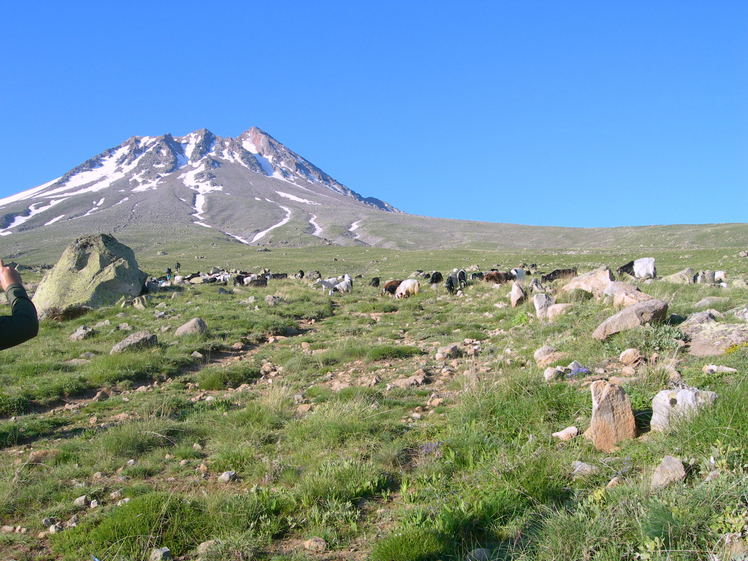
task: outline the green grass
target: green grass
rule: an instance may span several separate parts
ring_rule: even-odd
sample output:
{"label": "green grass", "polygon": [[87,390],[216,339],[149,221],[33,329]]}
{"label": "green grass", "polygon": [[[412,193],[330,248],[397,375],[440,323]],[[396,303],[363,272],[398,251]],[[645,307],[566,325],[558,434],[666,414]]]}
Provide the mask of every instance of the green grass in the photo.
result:
{"label": "green grass", "polygon": [[[614,309],[581,293],[558,297],[574,307],[553,324],[537,321],[531,301],[516,308],[506,307],[508,288],[472,282],[460,299],[429,287],[406,301],[390,299],[364,283],[371,276],[403,278],[416,269],[448,271],[455,266],[512,266],[521,261],[536,262],[546,271],[575,265],[582,271],[607,263],[615,266],[638,255],[629,251],[507,253],[470,249],[394,253],[372,248],[346,249],[322,247],[311,250],[276,249],[260,256],[274,270],[314,269],[365,275],[354,282],[354,294],[329,297],[303,281],[279,281],[266,288],[219,294],[216,287],[200,286],[152,296],[147,310],[104,308],[66,323],[44,322],[39,338],[4,352],[0,373],[0,513],[5,523],[27,527],[31,537],[41,530],[42,517],[79,518],[79,526],[40,540],[18,535],[2,537],[18,559],[75,559],[93,554],[103,561],[147,558],[151,547],[169,546],[173,554],[194,557],[198,543],[216,538],[205,559],[313,559],[299,544],[313,536],[324,538],[333,556],[376,560],[462,560],[473,548],[488,548],[495,559],[523,561],[562,559],[702,559],[721,552],[721,535],[744,529],[748,455],[745,444],[748,347],[740,346],[717,358],[688,356],[676,322],[626,331],[601,344],[589,335]],[[649,360],[624,387],[636,410],[647,411],[655,394],[669,384],[665,363],[674,359],[685,383],[720,395],[714,406],[665,434],[652,434],[624,443],[611,455],[596,450],[582,437],[561,444],[550,434],[571,425],[586,430],[590,416],[590,390],[577,381],[546,384],[531,355],[547,343],[589,368],[608,368],[624,348],[637,347]],[[748,290],[656,283],[639,285],[643,291],[669,302],[672,314],[688,315],[704,296],[729,296],[723,311],[745,304]],[[657,252],[658,272],[664,275],[686,267],[727,269],[732,278],[748,274],[748,265],[729,251],[690,250]],[[656,493],[649,490],[651,471],[667,453],[689,462],[687,481]],[[128,334],[114,329],[123,322],[158,334],[159,346],[149,350],[109,356],[109,348]],[[478,355],[437,362],[437,347],[466,340],[481,341]],[[174,329],[194,316],[204,318],[210,329],[203,337],[175,338]],[[74,343],[66,339],[77,327],[110,320],[92,339]],[[596,476],[572,480],[569,470],[576,459],[599,466]],[[425,386],[401,387],[395,384],[422,369],[430,375]],[[705,374],[701,368],[710,362],[737,368],[738,374]],[[100,501],[98,509],[78,509],[71,501],[83,493]],[[55,451],[39,465],[24,464],[29,452],[44,449]],[[216,477],[228,469],[238,472],[238,481],[220,484]],[[101,388],[113,395],[100,403],[88,399]],[[111,492],[120,490],[131,502],[118,507]],[[244,259],[260,262],[252,255],[226,255],[227,264]],[[265,295],[282,296],[283,302],[268,307]],[[604,489],[615,474],[623,479],[619,487]],[[87,363],[70,363],[84,353],[92,353]],[[714,468],[721,472],[713,482],[703,479]],[[156,305],[168,317],[155,319]]]}

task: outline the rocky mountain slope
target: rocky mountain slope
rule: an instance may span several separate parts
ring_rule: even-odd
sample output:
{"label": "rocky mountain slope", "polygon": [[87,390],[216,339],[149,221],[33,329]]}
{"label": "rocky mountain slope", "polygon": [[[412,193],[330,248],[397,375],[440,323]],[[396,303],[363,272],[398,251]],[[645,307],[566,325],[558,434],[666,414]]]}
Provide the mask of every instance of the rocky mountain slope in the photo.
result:
{"label": "rocky mountain slope", "polygon": [[118,231],[159,226],[186,230],[213,229],[242,243],[253,244],[273,240],[272,232],[285,226],[286,233],[309,237],[308,243],[326,239],[340,243],[355,240],[357,227],[362,219],[379,212],[399,212],[388,203],[356,193],[258,128],[254,127],[235,138],[221,138],[204,129],[183,136],[133,137],[116,147],[107,150],[49,182],[0,201],[0,236],[9,236],[42,228],[47,232],[60,229],[71,231]]}
{"label": "rocky mountain slope", "polygon": [[432,218],[405,214],[384,201],[356,193],[255,126],[235,138],[222,138],[204,129],[182,136],[134,137],[94,157],[50,182],[0,200],[0,255],[48,260],[57,257],[64,246],[78,236],[89,233],[111,233],[139,251],[153,249],[154,244],[235,251],[244,246],[362,245],[401,249],[430,249],[464,247],[507,249],[748,247],[748,224],[698,225],[609,228],[576,228],[540,227]]}

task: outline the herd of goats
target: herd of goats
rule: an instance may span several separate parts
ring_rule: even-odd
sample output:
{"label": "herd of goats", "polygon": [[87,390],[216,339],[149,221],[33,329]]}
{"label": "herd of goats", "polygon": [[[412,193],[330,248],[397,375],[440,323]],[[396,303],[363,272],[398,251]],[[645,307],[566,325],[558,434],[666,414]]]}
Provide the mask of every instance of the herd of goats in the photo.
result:
{"label": "herd of goats", "polygon": [[[501,284],[517,281],[524,284],[528,278],[532,277],[528,287],[534,291],[541,291],[544,284],[560,279],[569,279],[577,276],[577,268],[556,269],[546,274],[538,271],[536,264],[523,264],[506,272],[495,269],[484,272],[478,271],[476,267],[465,269],[454,269],[445,276],[439,271],[428,272],[417,270],[405,279],[389,280],[383,283],[380,277],[373,277],[367,284],[372,287],[381,287],[381,292],[398,298],[405,298],[419,293],[421,282],[434,286],[442,284],[450,295],[456,294],[466,286],[469,281],[484,281],[488,283]],[[174,274],[168,268],[165,276],[149,280],[146,286],[146,291],[155,291],[162,287],[183,284],[213,284],[252,287],[266,287],[269,280],[289,278],[288,273],[271,273],[267,268],[258,273],[251,273],[244,271],[229,271],[213,268],[207,273],[195,273],[186,275]],[[353,288],[353,278],[348,274],[323,279],[319,271],[314,271],[308,274],[300,270],[290,277],[297,279],[311,279],[313,286],[323,289],[331,296],[336,293],[351,293]],[[650,257],[637,259],[617,268],[618,275],[626,274],[639,279],[650,279],[656,277],[655,259]],[[710,283],[720,279],[710,278]],[[355,278],[362,278],[361,274]]]}
{"label": "herd of goats", "polygon": [[[292,275],[285,273],[273,273],[266,269],[257,274],[244,271],[229,271],[213,268],[207,273],[195,273],[184,275],[173,275],[170,270],[167,275],[149,280],[146,287],[148,291],[155,291],[162,287],[183,284],[209,284],[242,286],[247,287],[266,287],[269,281],[291,277],[297,279],[311,279],[313,286],[323,289],[331,296],[336,293],[351,293],[353,288],[353,278],[348,273],[324,279],[318,270],[307,274],[302,269]],[[513,281],[523,281],[530,275],[537,275],[537,268],[535,264],[523,265],[505,272],[493,269],[487,272],[473,271],[469,273],[464,269],[454,269],[445,276],[439,271],[426,272],[418,269],[406,279],[390,280],[383,283],[380,277],[372,277],[367,284],[372,287],[381,287],[381,292],[399,298],[405,298],[419,293],[421,282],[434,286],[443,284],[449,294],[455,294],[466,286],[469,281],[483,281],[496,284],[501,284]],[[561,279],[567,279],[577,275],[577,268],[557,269],[549,273],[533,278],[531,285],[537,288],[539,284]]]}

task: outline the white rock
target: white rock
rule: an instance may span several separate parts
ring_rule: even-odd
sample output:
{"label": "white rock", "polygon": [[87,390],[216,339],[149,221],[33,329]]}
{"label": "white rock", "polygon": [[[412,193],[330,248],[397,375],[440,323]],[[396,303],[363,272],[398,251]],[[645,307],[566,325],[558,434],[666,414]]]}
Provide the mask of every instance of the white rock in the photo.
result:
{"label": "white rock", "polygon": [[652,417],[650,425],[652,431],[667,431],[674,422],[688,418],[694,415],[703,407],[713,404],[717,397],[716,392],[698,390],[694,388],[686,388],[677,390],[662,390],[652,399]]}

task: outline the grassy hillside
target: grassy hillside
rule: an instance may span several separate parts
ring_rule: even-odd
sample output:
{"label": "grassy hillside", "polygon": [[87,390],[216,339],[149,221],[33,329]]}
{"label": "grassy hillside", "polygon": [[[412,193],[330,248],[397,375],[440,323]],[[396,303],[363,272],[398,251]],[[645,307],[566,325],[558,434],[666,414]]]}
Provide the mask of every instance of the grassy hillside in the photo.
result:
{"label": "grassy hillside", "polygon": [[[38,338],[4,353],[0,371],[0,523],[28,530],[0,535],[0,550],[8,560],[146,560],[152,548],[165,546],[182,559],[227,560],[353,560],[394,561],[461,560],[480,547],[486,559],[541,560],[729,559],[728,550],[748,532],[748,451],[745,447],[748,347],[737,347],[721,357],[698,358],[687,354],[675,323],[634,329],[600,343],[589,335],[614,310],[602,301],[556,291],[558,301],[574,304],[571,312],[548,324],[535,319],[532,303],[508,307],[508,288],[472,282],[461,296],[448,296],[441,286],[406,300],[392,300],[365,284],[371,276],[404,278],[417,269],[445,271],[457,266],[510,267],[525,261],[541,268],[615,266],[644,255],[640,249],[499,252],[466,248],[443,251],[399,251],[371,248],[273,248],[271,252],[219,244],[196,249],[184,241],[138,253],[141,267],[155,275],[178,259],[187,271],[214,265],[288,272],[318,269],[324,274],[358,273],[353,294],[328,297],[304,281],[284,280],[256,289],[192,285],[149,296],[147,309],[107,307],[66,323],[44,322]],[[599,452],[582,436],[561,443],[550,434],[571,425],[586,430],[590,419],[589,377],[546,383],[532,352],[549,343],[572,360],[620,379],[644,427],[653,396],[669,384],[668,366],[674,364],[686,384],[719,393],[717,404],[667,434],[646,433],[612,453]],[[748,278],[748,261],[731,248],[644,252],[656,258],[661,277],[687,267],[726,270],[730,279]],[[705,296],[727,297],[716,306],[723,312],[748,303],[748,289],[672,285],[657,280],[640,289],[670,303],[670,314],[688,315]],[[665,455],[677,456],[689,466],[686,479],[658,492],[649,488],[652,471]],[[111,356],[112,345],[139,329],[158,334],[157,347]],[[648,359],[632,373],[622,372],[616,357],[633,346]],[[175,337],[175,328],[194,317],[204,318],[210,330],[202,336]],[[72,343],[67,337],[81,325],[98,326],[92,338]],[[571,476],[573,461],[583,461],[597,468],[588,478]],[[463,356],[437,360],[438,347],[458,343]],[[705,374],[701,368],[709,362],[736,368],[738,373]],[[43,519],[64,529],[48,535]],[[234,481],[218,480],[226,470],[237,473]],[[198,544],[216,539],[199,555]],[[73,504],[83,494],[89,504]]]}

